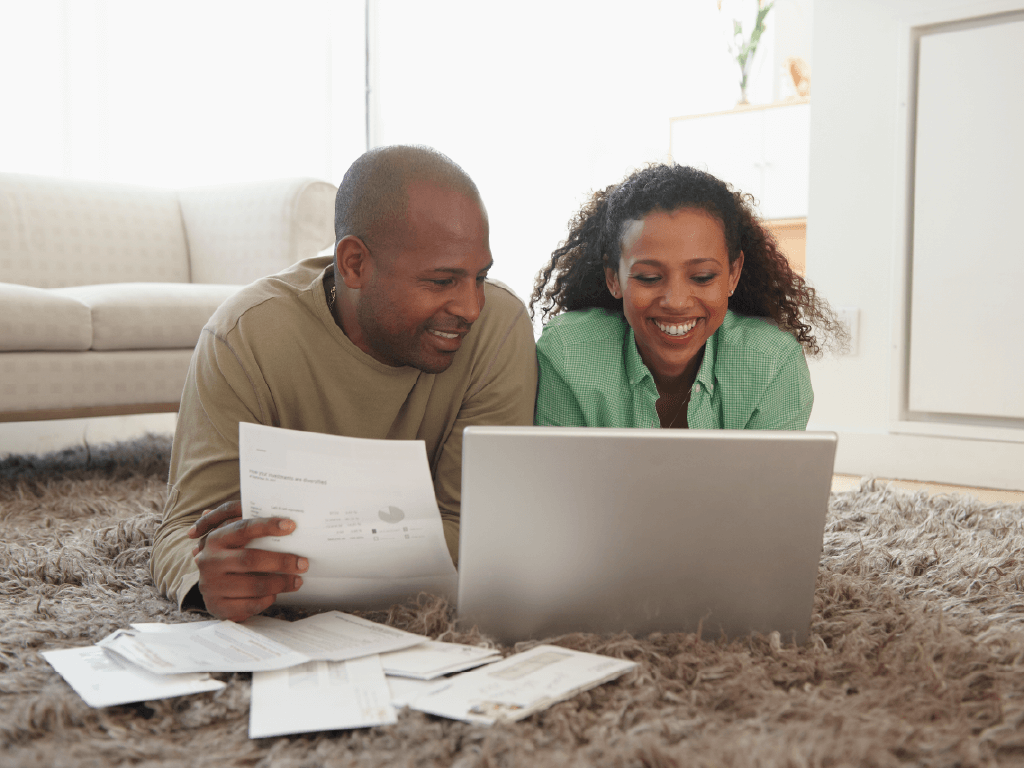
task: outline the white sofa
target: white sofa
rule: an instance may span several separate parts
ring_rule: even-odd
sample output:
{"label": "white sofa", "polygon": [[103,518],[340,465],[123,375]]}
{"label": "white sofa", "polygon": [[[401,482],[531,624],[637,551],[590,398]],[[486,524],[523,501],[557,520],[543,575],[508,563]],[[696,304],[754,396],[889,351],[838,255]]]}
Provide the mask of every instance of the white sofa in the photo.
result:
{"label": "white sofa", "polygon": [[0,173],[0,421],[17,421],[177,410],[191,355],[203,325],[219,304],[242,285],[282,269],[333,244],[334,185],[319,180],[298,179],[174,190]]}

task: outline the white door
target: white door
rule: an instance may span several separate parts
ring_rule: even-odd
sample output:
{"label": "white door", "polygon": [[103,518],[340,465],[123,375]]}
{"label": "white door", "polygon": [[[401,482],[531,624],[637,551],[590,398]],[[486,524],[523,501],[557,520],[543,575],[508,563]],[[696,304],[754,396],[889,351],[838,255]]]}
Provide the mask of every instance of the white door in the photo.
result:
{"label": "white door", "polygon": [[1024,132],[1024,88],[1019,77],[1024,56],[1024,22],[1014,21],[924,35],[920,42],[915,169],[908,406],[911,411],[1024,419],[1024,248],[1020,235],[1020,212],[1024,207]]}

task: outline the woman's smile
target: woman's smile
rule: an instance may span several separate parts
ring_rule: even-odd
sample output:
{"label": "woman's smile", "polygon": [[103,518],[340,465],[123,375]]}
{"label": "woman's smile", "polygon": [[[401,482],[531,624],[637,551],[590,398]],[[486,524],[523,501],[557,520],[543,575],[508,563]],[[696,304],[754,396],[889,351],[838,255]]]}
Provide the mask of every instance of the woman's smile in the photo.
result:
{"label": "woman's smile", "polygon": [[652,321],[662,332],[671,337],[685,337],[692,331],[697,324],[698,319],[681,322],[671,322],[655,320]]}

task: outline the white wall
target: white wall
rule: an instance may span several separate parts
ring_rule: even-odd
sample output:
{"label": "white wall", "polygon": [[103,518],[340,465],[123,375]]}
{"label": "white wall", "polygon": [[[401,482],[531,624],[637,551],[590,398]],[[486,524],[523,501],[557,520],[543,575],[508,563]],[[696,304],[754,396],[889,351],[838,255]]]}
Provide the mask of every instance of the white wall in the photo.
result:
{"label": "white wall", "polygon": [[[898,433],[899,359],[903,330],[899,317],[905,299],[902,272],[906,250],[907,106],[910,49],[906,32],[910,24],[1024,8],[1021,1],[957,0],[819,0],[814,9],[814,53],[807,258],[807,277],[836,306],[860,307],[859,346],[857,355],[811,363],[816,400],[809,428],[836,430],[840,435],[836,471],[841,472],[1024,490],[1024,444],[1019,430],[974,430],[970,438]],[[1006,88],[1019,87],[1019,71],[1006,73]],[[920,431],[943,432],[942,425],[923,425]],[[949,375],[956,375],[956,357],[952,357]],[[1019,344],[1019,340],[1007,337],[1006,344]]]}
{"label": "white wall", "polygon": [[337,183],[347,166],[365,149],[365,97],[364,0],[177,0],[171,4],[129,0],[0,0],[0,171],[177,187],[308,175]]}
{"label": "white wall", "polygon": [[[414,143],[432,145],[462,165],[478,184],[490,215],[494,274],[525,298],[531,293],[534,276],[567,234],[567,223],[592,190],[614,184],[643,163],[667,159],[670,116],[732,109],[739,97],[739,69],[728,53],[733,11],[756,14],[756,1],[728,3],[720,14],[714,1],[642,0],[628,4],[587,0],[525,0],[512,4],[482,3],[477,0],[375,0],[374,41],[375,144]],[[749,95],[753,103],[772,100],[773,10],[755,60]]]}
{"label": "white wall", "polygon": [[812,37],[814,0],[776,0],[771,16],[772,26],[774,31],[773,64],[775,76],[773,94],[776,101],[794,97],[797,93],[785,62],[788,57],[801,58],[811,68],[813,81],[813,50]]}

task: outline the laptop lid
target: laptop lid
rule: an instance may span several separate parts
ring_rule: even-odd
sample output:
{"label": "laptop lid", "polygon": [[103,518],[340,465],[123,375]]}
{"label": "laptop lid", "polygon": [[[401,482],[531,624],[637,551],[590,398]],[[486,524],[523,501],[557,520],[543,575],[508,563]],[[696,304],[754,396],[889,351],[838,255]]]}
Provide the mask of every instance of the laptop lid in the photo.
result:
{"label": "laptop lid", "polygon": [[506,643],[570,632],[629,632],[640,637],[653,632],[702,631],[704,638],[780,631],[784,641],[804,642],[808,634],[837,440],[835,433],[756,431],[473,426],[464,431],[458,602],[458,620]]}

